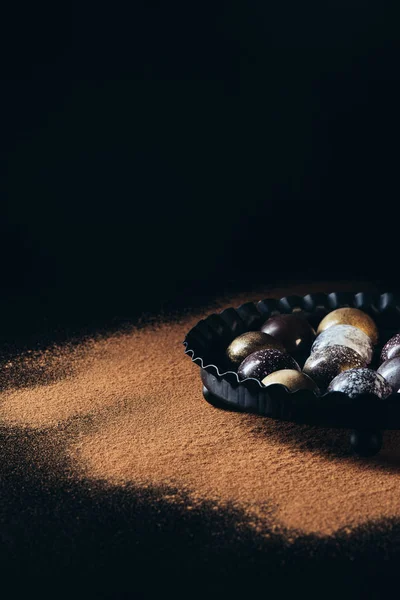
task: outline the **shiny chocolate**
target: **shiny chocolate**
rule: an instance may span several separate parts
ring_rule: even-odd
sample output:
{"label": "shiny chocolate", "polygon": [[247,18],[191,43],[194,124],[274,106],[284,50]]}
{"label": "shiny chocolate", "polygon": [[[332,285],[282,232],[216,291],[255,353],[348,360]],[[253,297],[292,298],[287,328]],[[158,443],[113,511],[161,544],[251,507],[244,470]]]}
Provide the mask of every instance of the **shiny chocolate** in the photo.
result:
{"label": "shiny chocolate", "polygon": [[383,363],[376,372],[380,373],[393,389],[394,392],[398,392],[400,389],[400,356],[396,356],[388,360]]}
{"label": "shiny chocolate", "polygon": [[400,356],[400,333],[395,334],[384,346],[382,350],[380,360],[384,362],[397,356]]}
{"label": "shiny chocolate", "polygon": [[226,351],[227,356],[231,364],[236,367],[249,355],[258,350],[270,348],[284,351],[283,345],[277,340],[271,336],[260,331],[251,331],[243,334],[234,339],[228,347]]}
{"label": "shiny chocolate", "polygon": [[337,376],[329,385],[328,391],[335,391],[342,392],[351,398],[353,398],[360,394],[365,394],[369,393],[377,396],[381,399],[385,398],[393,392],[393,390],[389,383],[384,379],[382,375],[371,369],[365,368],[358,368],[345,371]]}
{"label": "shiny chocolate", "polygon": [[304,354],[308,352],[315,338],[316,334],[314,330],[305,317],[299,314],[279,314],[271,317],[261,326],[261,331],[267,333],[282,343],[288,353],[293,354]]}
{"label": "shiny chocolate", "polygon": [[374,345],[378,342],[378,329],[372,318],[364,312],[355,308],[339,308],[329,313],[320,323],[318,327],[317,334],[321,333],[330,327],[337,325],[350,325],[358,328],[368,335]]}
{"label": "shiny chocolate", "polygon": [[373,353],[373,346],[371,340],[364,332],[357,328],[350,325],[336,325],[327,329],[320,334],[315,341],[311,349],[311,353],[333,345],[345,346],[349,347],[358,352],[362,359],[366,364],[370,364]]}
{"label": "shiny chocolate", "polygon": [[260,381],[272,372],[284,369],[292,369],[300,371],[300,368],[296,361],[288,354],[276,349],[262,349],[250,354],[241,364],[238,369],[239,379],[254,378]]}
{"label": "shiny chocolate", "polygon": [[268,387],[269,385],[276,384],[281,384],[288,388],[289,391],[294,392],[303,389],[308,389],[318,394],[319,392],[317,385],[309,376],[296,370],[290,369],[285,369],[283,370],[279,370],[272,373],[267,376],[262,380],[262,384]]}
{"label": "shiny chocolate", "polygon": [[349,369],[365,367],[366,363],[356,351],[349,347],[338,345],[332,345],[313,352],[307,360],[303,368],[303,372],[313,379],[321,390],[326,390],[330,382],[340,373]]}

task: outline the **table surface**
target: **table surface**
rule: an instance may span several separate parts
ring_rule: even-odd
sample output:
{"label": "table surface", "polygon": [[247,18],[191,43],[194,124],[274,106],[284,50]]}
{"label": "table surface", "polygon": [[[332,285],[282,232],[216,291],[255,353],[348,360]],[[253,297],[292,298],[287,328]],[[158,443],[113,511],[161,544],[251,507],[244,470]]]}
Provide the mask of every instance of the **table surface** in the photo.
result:
{"label": "table surface", "polygon": [[[334,291],[326,282],[304,290],[301,286],[256,292],[216,300],[210,305],[171,318],[159,317],[120,332],[98,335],[36,351],[32,348],[2,358],[0,419],[2,500],[1,505],[0,550],[5,582],[13,583],[16,597],[37,585],[61,595],[73,592],[79,597],[134,597],[182,590],[191,596],[203,593],[253,593],[260,588],[286,597],[323,588],[325,596],[373,597],[395,577],[400,545],[400,487],[400,439],[396,431],[388,434],[381,457],[361,460],[350,456],[344,432],[279,423],[254,415],[246,415],[217,410],[203,401],[198,367],[190,362],[181,344],[186,332],[199,318],[217,309],[268,296],[274,297],[310,291]],[[371,284],[341,283],[335,283],[335,291],[372,289]]]}

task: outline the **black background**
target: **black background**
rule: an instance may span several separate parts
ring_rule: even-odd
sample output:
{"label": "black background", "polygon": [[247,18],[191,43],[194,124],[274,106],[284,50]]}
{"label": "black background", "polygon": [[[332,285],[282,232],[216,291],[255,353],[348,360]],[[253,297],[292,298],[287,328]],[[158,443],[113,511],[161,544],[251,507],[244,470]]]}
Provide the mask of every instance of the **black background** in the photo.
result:
{"label": "black background", "polygon": [[369,279],[388,289],[397,286],[397,236],[399,108],[399,54],[397,13],[390,4],[357,2],[250,3],[188,2],[135,2],[123,10],[118,5],[64,12],[57,4],[46,6],[10,7],[3,24],[1,171],[0,246],[2,258],[2,300],[23,315],[57,315],[60,320],[135,314],[194,303],[197,299],[227,289],[294,280]]}

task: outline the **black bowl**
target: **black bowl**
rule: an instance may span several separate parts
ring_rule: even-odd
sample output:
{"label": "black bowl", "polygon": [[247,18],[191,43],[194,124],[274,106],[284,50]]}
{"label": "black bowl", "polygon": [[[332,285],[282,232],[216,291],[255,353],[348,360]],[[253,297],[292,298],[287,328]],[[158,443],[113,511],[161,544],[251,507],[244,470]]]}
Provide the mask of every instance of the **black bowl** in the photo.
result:
{"label": "black bowl", "polygon": [[251,378],[239,380],[237,373],[229,369],[225,357],[225,350],[232,340],[246,331],[258,330],[266,319],[275,314],[282,313],[301,312],[315,329],[326,314],[340,307],[356,307],[368,313],[375,321],[379,329],[380,339],[370,368],[377,368],[380,352],[384,343],[400,330],[400,297],[392,293],[377,294],[369,293],[333,293],[327,294],[319,293],[303,296],[291,296],[280,299],[268,299],[255,303],[246,303],[237,308],[229,308],[218,314],[212,314],[191,329],[184,340],[185,352],[199,366],[205,399],[216,407],[257,413],[272,418],[324,427],[341,427],[356,430],[351,435],[353,449],[363,455],[375,454],[379,449],[380,429],[400,429],[400,394],[394,393],[383,400],[372,394],[361,394],[353,399],[341,392],[327,392],[322,397],[309,390],[290,391],[284,385],[276,384],[265,387],[258,380]]}

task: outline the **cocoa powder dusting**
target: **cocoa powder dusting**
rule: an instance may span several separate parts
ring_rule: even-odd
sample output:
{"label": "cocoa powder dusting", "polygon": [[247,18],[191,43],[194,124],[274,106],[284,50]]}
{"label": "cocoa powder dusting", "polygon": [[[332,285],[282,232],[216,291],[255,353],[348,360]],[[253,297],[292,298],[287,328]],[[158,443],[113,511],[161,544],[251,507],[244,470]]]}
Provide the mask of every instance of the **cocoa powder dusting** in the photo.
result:
{"label": "cocoa powder dusting", "polygon": [[[333,534],[339,530],[345,531],[368,521],[395,517],[400,514],[400,434],[387,431],[383,452],[376,459],[359,459],[348,454],[347,431],[325,430],[276,421],[258,416],[218,410],[203,401],[199,368],[184,355],[182,340],[201,315],[192,316],[172,322],[153,324],[124,333],[86,342],[76,351],[56,349],[57,359],[47,360],[51,373],[42,372],[39,384],[36,377],[31,383],[4,389],[0,395],[0,418],[3,425],[39,429],[53,434],[61,424],[74,419],[78,422],[68,441],[68,451],[75,477],[87,480],[103,481],[113,485],[155,486],[171,502],[185,502],[188,510],[204,501],[213,502],[217,511],[229,505],[238,508],[259,532],[267,531],[273,521],[278,529],[289,531],[291,537],[298,533]],[[40,355],[30,358],[30,368],[36,374],[44,359]],[[226,305],[238,305],[244,298],[233,298]],[[79,426],[79,417],[87,418]]]}

